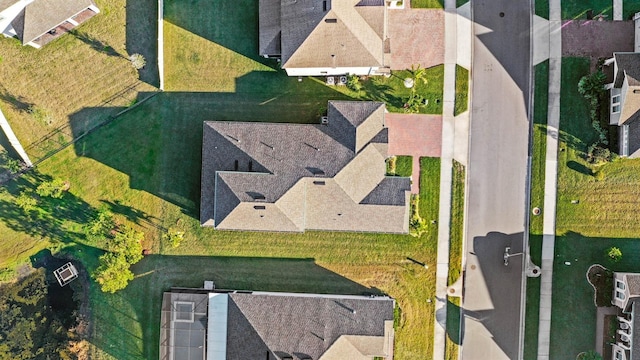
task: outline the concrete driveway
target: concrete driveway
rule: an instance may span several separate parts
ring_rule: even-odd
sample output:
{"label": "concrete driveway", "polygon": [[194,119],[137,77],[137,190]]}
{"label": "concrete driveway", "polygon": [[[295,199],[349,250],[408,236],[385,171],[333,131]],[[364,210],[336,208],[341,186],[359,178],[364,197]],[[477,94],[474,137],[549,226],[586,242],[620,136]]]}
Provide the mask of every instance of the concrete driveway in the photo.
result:
{"label": "concrete driveway", "polygon": [[444,10],[414,9],[405,8],[401,10],[397,9],[389,10],[389,32],[391,51],[391,70],[398,70],[410,69],[412,65],[419,65],[423,68],[427,68],[444,63]]}
{"label": "concrete driveway", "polygon": [[407,114],[389,113],[385,115],[385,121],[389,131],[389,146],[388,151],[389,155],[409,155],[413,156],[412,183],[412,193],[417,194],[419,191],[419,181],[418,177],[420,172],[419,163],[419,157],[440,157],[442,145],[442,115]]}

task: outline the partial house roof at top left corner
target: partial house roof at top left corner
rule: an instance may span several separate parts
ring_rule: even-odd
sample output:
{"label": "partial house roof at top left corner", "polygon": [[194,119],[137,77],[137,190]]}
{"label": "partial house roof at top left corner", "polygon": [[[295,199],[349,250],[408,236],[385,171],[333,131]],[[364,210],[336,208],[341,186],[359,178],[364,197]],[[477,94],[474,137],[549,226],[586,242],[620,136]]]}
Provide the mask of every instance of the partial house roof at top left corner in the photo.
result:
{"label": "partial house roof at top left corner", "polygon": [[13,24],[16,31],[24,44],[37,38],[59,24],[90,6],[96,6],[92,0],[35,0],[17,17]]}

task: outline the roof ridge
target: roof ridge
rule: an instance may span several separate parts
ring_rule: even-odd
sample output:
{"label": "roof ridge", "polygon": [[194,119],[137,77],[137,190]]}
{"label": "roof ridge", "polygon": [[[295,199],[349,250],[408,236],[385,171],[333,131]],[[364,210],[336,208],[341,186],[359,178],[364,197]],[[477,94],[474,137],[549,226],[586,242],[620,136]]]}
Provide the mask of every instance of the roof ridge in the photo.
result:
{"label": "roof ridge", "polygon": [[[332,6],[336,16],[341,19],[345,26],[349,31],[364,47],[375,59],[380,61],[380,64],[384,65],[384,49],[382,45],[384,39],[379,36],[371,26],[356,9],[357,2],[355,3],[344,1],[336,1]],[[381,46],[377,49],[373,49],[374,44]],[[344,21],[343,16],[348,18],[350,21]],[[384,12],[386,10],[382,7]]]}

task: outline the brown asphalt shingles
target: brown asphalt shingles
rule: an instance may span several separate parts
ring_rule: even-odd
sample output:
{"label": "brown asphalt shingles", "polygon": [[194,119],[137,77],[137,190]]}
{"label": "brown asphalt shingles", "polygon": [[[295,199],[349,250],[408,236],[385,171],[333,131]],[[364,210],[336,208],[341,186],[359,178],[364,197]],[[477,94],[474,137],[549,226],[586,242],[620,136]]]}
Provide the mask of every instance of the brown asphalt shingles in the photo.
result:
{"label": "brown asphalt shingles", "polygon": [[444,63],[444,10],[410,9],[406,8],[402,10],[388,10],[389,22],[389,34],[392,58],[391,63],[391,70],[398,70],[409,69],[413,65],[419,65],[423,68],[427,68]]}

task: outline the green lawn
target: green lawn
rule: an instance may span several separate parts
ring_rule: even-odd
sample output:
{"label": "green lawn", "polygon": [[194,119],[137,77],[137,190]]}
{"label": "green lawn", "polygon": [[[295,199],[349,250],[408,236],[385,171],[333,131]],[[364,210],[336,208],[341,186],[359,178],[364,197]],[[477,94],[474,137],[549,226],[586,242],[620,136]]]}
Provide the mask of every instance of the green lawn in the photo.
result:
{"label": "green lawn", "polygon": [[[255,0],[244,0],[234,3],[200,0],[186,5],[173,1],[165,1],[165,70],[167,90],[139,105],[39,165],[38,170],[12,183],[0,195],[0,232],[4,238],[0,248],[0,278],[7,279],[14,275],[14,268],[45,247],[77,257],[92,271],[105,244],[84,237],[82,226],[98,209],[106,208],[113,212],[120,223],[132,224],[145,233],[144,247],[153,253],[132,268],[137,276],[127,289],[114,295],[104,294],[92,283],[90,300],[93,329],[91,359],[157,359],[160,294],[171,286],[200,286],[203,280],[214,280],[219,287],[246,289],[351,293],[384,292],[397,299],[403,314],[396,335],[396,358],[420,358],[432,353],[433,305],[424,300],[434,296],[437,223],[439,190],[439,159],[421,159],[421,214],[429,223],[429,233],[418,239],[405,235],[335,233],[277,234],[226,232],[202,229],[197,218],[199,209],[202,125],[204,120],[230,120],[314,123],[325,110],[328,99],[366,98],[377,86],[382,100],[384,86],[397,86],[407,73],[400,72],[400,77],[370,79],[361,95],[325,86],[320,79],[306,78],[300,82],[275,69],[276,63],[256,57]],[[115,97],[111,103],[101,104],[102,91],[113,83],[123,83],[122,76],[136,78],[127,60],[116,56],[105,57],[114,66],[84,88],[67,92],[86,96],[78,105],[50,104],[52,108],[68,117],[62,124],[70,123],[73,134],[88,128],[84,119],[106,119],[156,91],[146,84]],[[22,188],[34,188],[39,180],[51,177],[66,180],[72,185],[62,201],[46,202],[46,212],[34,222],[15,205],[15,197]],[[124,37],[124,16],[130,17],[136,6],[118,2],[100,5],[105,17],[101,34],[107,39],[110,33],[120,31],[118,40],[101,40],[120,50],[119,45],[132,40]],[[429,96],[428,112],[442,112],[442,67],[430,68],[429,84],[417,86]],[[170,226],[187,232],[181,246],[174,250],[160,239]],[[428,270],[406,261],[408,256],[431,265]],[[99,57],[81,65],[96,67],[104,53],[92,49]],[[57,67],[50,77],[65,74],[66,68]],[[35,126],[18,122],[26,134]],[[146,0],[138,5],[153,10],[155,5]],[[68,36],[56,42],[73,44],[75,39]],[[32,130],[48,133],[47,128]],[[210,7],[216,11],[200,11]],[[0,66],[3,72],[6,58]]]}
{"label": "green lawn", "polygon": [[[531,169],[531,209],[538,207],[544,211],[544,192],[546,145],[546,130],[548,107],[548,60],[535,66],[534,104],[533,144],[533,153]],[[540,278],[527,278],[527,293],[525,327],[524,356],[525,360],[533,360],[537,358],[539,310]],[[537,216],[530,215],[529,244],[531,259],[536,265],[541,265],[541,254],[543,227],[543,215]]]}
{"label": "green lawn", "polygon": [[623,2],[623,20],[628,20],[632,19],[635,13],[640,12],[640,1],[636,0],[627,0]]}
{"label": "green lawn", "polygon": [[[589,73],[589,60],[582,58],[563,58],[560,119],[560,149],[558,161],[558,181],[556,259],[554,264],[553,293],[560,295],[553,296],[551,334],[551,357],[556,358],[573,358],[579,352],[592,348],[595,334],[595,308],[593,304],[593,293],[585,278],[587,267],[594,263],[601,263],[617,271],[640,271],[637,260],[640,244],[637,238],[640,233],[640,225],[629,212],[638,207],[640,191],[640,162],[636,160],[621,159],[596,168],[587,163],[583,157],[583,153],[596,136],[590,124],[586,102],[577,91],[577,84],[580,78]],[[621,248],[624,255],[622,261],[615,265],[606,263],[603,254],[605,249],[614,245]],[[593,173],[601,172],[597,179]],[[571,337],[571,342],[561,341]],[[572,264],[565,266],[565,260]],[[579,200],[576,205],[571,200]]]}
{"label": "green lawn", "polygon": [[537,15],[546,19],[550,18],[549,17],[549,0],[536,0],[535,3],[535,15]]}
{"label": "green lawn", "polygon": [[[451,208],[450,235],[449,262],[448,285],[455,283],[460,277],[462,265],[462,254],[464,223],[464,198],[465,176],[465,169],[463,165],[454,160],[453,165],[452,191],[451,198],[452,203]],[[446,355],[448,360],[454,360],[458,358],[458,354],[460,341],[460,298],[454,297],[448,297],[447,316],[447,324]]]}
{"label": "green lawn", "polygon": [[456,0],[456,7],[458,8],[465,4],[469,2],[469,0]]}
{"label": "green lawn", "polygon": [[586,19],[588,10],[592,10],[594,16],[601,14],[605,15],[607,20],[612,20],[613,12],[613,8],[612,1],[608,0],[564,0],[561,5],[562,19]]}
{"label": "green lawn", "polygon": [[397,156],[396,158],[396,162],[395,175],[403,177],[411,177],[412,173],[413,157],[411,156]]}
{"label": "green lawn", "polygon": [[[71,138],[70,132],[58,132],[51,141],[42,144],[42,148],[29,146],[48,134],[73,121],[79,126],[89,126],[101,120],[88,111],[72,119],[70,115],[83,109],[107,105],[112,107],[125,106],[135,99],[138,91],[153,91],[156,85],[155,46],[153,42],[146,44],[144,38],[150,36],[155,39],[156,22],[148,20],[154,17],[158,2],[143,0],[134,2],[123,0],[97,0],[101,13],[80,26],[74,33],[62,36],[40,49],[21,45],[17,39],[0,37],[0,80],[0,107],[12,126],[14,131],[34,160],[44,155],[48,150]],[[127,55],[133,51],[146,54],[148,66],[139,74],[152,85],[138,81],[138,74],[131,65]],[[49,116],[49,121],[40,121],[26,111],[32,106],[43,109]],[[136,21],[130,21],[126,27],[127,19],[135,15]]]}
{"label": "green lawn", "polygon": [[456,93],[455,100],[454,116],[458,115],[468,110],[469,76],[469,71],[463,67],[456,65],[456,70],[455,89]]}
{"label": "green lawn", "polygon": [[437,8],[441,9],[444,8],[444,0],[410,0],[410,4],[411,8]]}

